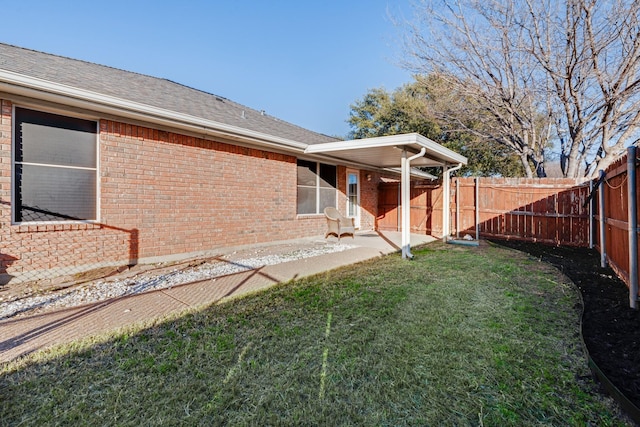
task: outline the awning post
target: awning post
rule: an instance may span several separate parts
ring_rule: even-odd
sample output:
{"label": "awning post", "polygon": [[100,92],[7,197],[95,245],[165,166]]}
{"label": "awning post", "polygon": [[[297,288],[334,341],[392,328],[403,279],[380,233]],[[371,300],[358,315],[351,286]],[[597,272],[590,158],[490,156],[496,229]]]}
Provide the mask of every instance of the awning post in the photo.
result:
{"label": "awning post", "polygon": [[401,160],[401,200],[402,222],[402,258],[414,258],[410,251],[410,190],[410,162],[415,159],[423,156],[426,152],[426,148],[423,147],[419,153],[411,157],[407,157],[407,150],[403,148]]}
{"label": "awning post", "polygon": [[461,168],[464,165],[461,163],[456,166],[451,168],[445,165],[443,171],[443,238],[444,242],[448,241],[450,233],[450,218],[451,214],[450,209],[450,193],[451,189],[450,184],[450,174],[455,171]]}
{"label": "awning post", "polygon": [[407,158],[407,150],[402,150],[401,167],[401,213],[402,217],[401,232],[402,258],[412,258],[413,256],[410,252],[410,235],[408,240],[406,231],[409,229],[410,215],[408,215],[410,207],[407,194],[410,184],[408,159]]}

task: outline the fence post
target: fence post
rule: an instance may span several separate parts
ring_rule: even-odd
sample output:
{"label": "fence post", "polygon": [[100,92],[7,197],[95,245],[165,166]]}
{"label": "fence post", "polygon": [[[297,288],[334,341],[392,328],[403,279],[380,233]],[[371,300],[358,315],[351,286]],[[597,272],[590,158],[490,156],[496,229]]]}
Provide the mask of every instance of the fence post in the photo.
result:
{"label": "fence post", "polygon": [[[589,203],[589,249],[593,249],[594,245],[594,214],[595,210],[594,206],[595,199],[592,199]],[[589,195],[593,194],[594,188],[593,180],[591,179],[589,182]]]}
{"label": "fence post", "polygon": [[455,196],[456,206],[456,238],[460,238],[460,187],[459,178],[456,178],[456,192]]}
{"label": "fence post", "polygon": [[476,240],[479,241],[479,228],[480,216],[479,209],[480,211],[479,200],[479,185],[480,178],[476,176],[475,181],[475,230]]}
{"label": "fence post", "polygon": [[599,205],[599,223],[600,227],[599,231],[600,237],[600,243],[601,265],[602,268],[605,268],[607,264],[606,259],[606,244],[605,221],[605,200],[604,189],[605,184],[604,179],[605,173],[602,169],[599,172],[599,179],[601,183],[599,189],[598,195]]}
{"label": "fence post", "polygon": [[628,221],[629,243],[629,302],[632,309],[637,309],[638,285],[638,242],[637,235],[638,229],[637,224],[636,163],[636,146],[631,146],[627,148],[627,177],[628,199]]}

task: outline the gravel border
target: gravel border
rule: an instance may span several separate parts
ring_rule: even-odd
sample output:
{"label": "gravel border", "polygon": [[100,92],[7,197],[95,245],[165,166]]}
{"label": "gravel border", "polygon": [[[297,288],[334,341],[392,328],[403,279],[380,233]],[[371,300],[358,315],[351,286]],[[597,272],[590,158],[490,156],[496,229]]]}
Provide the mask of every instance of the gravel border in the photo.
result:
{"label": "gravel border", "polygon": [[132,277],[97,280],[80,285],[40,295],[30,296],[6,302],[0,303],[0,320],[22,315],[31,315],[45,311],[72,307],[119,297],[160,289],[170,288],[175,286],[255,269],[260,267],[298,260],[330,253],[341,252],[357,246],[347,244],[323,242],[319,244],[299,248],[282,253],[272,249],[270,253],[262,256],[242,257],[252,254],[270,251],[264,249],[234,253],[204,262],[198,265],[189,267],[178,267],[161,273],[150,271],[141,273]]}

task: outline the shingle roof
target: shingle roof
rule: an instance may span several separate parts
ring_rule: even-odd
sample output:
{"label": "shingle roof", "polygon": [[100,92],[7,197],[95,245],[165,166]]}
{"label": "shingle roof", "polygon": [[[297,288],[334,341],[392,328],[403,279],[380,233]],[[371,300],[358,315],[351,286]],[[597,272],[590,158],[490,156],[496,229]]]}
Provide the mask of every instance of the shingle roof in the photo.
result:
{"label": "shingle roof", "polygon": [[336,141],[336,138],[314,132],[287,122],[219,96],[185,86],[169,80],[140,74],[110,67],[22,48],[0,43],[0,69],[80,89],[114,97],[204,119],[306,144],[313,144]]}

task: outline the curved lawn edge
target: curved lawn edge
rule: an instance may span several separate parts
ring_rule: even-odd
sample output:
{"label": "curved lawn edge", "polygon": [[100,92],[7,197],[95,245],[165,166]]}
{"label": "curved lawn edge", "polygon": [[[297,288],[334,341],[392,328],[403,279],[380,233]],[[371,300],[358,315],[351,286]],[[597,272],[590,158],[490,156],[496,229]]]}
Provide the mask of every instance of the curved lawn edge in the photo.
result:
{"label": "curved lawn edge", "polygon": [[600,390],[589,369],[579,337],[581,312],[573,282],[560,277],[557,271],[539,263],[529,263],[507,251],[479,250],[439,244],[415,251],[416,259],[409,263],[394,255],[287,284],[228,304],[220,304],[140,331],[128,333],[96,346],[66,354],[49,363],[31,365],[9,377],[0,377],[0,388],[6,384],[7,405],[0,411],[8,419],[39,420],[42,425],[64,421],[89,424],[108,413],[114,426],[166,420],[206,424],[320,424],[330,418],[338,425],[443,425],[519,425],[630,425],[618,404]]}
{"label": "curved lawn edge", "polygon": [[600,368],[591,356],[584,338],[583,331],[584,303],[582,294],[575,284],[581,303],[580,330],[580,338],[590,370],[594,376],[602,385],[607,392],[621,407],[625,412],[636,424],[640,425],[640,409],[616,386]]}
{"label": "curved lawn edge", "polygon": [[[554,268],[562,274],[573,284],[580,301],[580,312],[579,321],[580,339],[587,364],[595,380],[600,383],[608,396],[612,398],[622,409],[629,418],[633,420],[636,424],[640,425],[640,408],[619,388],[615,385],[614,381],[610,379],[592,357],[586,342],[584,334],[584,317],[586,312],[583,292],[577,282],[569,276],[562,266],[553,263],[541,256],[545,251],[536,251],[536,254],[531,253],[531,247],[526,245],[536,245],[536,247],[545,247],[544,244],[528,242],[514,241],[498,239],[491,239],[486,241],[488,244],[534,256],[545,263]],[[522,247],[512,244],[519,243],[525,245]]]}

